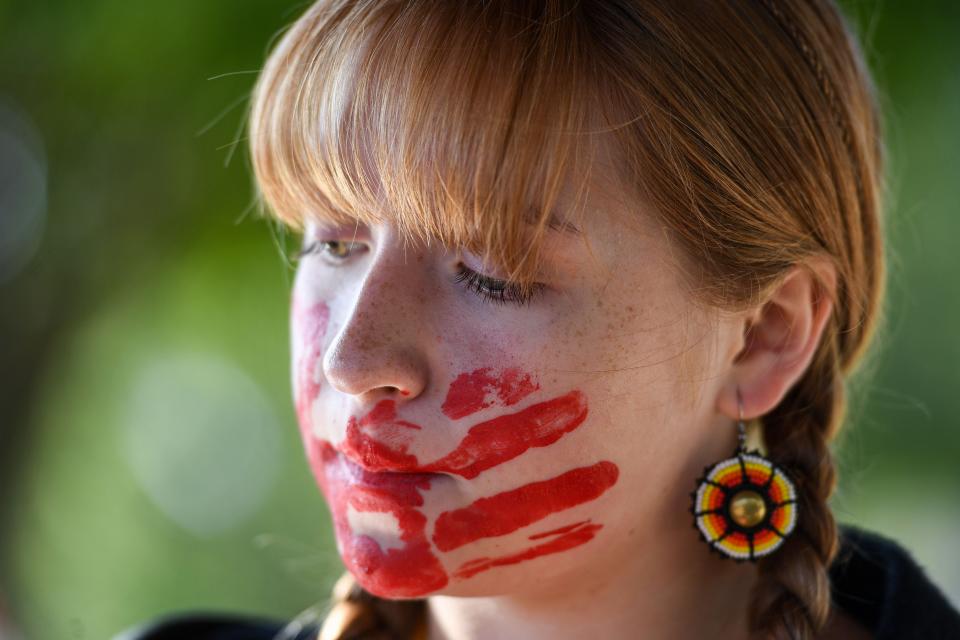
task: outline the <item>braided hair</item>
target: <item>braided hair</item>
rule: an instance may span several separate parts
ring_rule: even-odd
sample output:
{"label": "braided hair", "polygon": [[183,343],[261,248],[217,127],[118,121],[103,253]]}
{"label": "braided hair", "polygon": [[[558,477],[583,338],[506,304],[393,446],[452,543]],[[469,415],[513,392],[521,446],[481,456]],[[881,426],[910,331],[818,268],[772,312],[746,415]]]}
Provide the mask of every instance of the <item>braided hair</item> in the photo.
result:
{"label": "braided hair", "polygon": [[412,637],[417,627],[424,624],[425,600],[388,600],[369,593],[360,586],[348,571],[338,579],[333,589],[331,607],[323,622],[317,640],[406,640]]}

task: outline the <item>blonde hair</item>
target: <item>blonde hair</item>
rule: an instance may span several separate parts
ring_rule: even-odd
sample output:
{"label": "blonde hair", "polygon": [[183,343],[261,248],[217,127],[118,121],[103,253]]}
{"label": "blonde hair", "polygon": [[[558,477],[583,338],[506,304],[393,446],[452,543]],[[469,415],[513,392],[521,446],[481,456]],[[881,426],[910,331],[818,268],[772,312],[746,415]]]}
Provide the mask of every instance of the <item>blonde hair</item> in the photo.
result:
{"label": "blonde hair", "polygon": [[[884,153],[877,94],[857,39],[833,1],[821,0],[688,3],[666,0],[455,2],[378,0],[322,0],[309,7],[280,40],[258,78],[249,123],[253,170],[262,200],[279,220],[300,231],[308,218],[330,224],[394,222],[406,240],[463,247],[487,257],[524,291],[532,284],[544,236],[564,184],[578,197],[590,182],[597,136],[613,136],[620,180],[659,218],[688,259],[685,275],[703,302],[730,309],[761,302],[791,267],[818,255],[831,259],[838,275],[833,312],[809,369],[776,408],[761,418],[768,454],[793,472],[800,496],[799,532],[758,565],[761,578],[751,603],[750,626],[758,636],[812,639],[824,625],[830,611],[829,567],[837,550],[837,528],[828,505],[836,475],[829,445],[843,421],[847,379],[861,360],[882,315],[885,275],[882,212],[885,194]],[[386,601],[370,597],[365,608],[374,609]],[[420,615],[422,602],[412,601],[410,615]]]}

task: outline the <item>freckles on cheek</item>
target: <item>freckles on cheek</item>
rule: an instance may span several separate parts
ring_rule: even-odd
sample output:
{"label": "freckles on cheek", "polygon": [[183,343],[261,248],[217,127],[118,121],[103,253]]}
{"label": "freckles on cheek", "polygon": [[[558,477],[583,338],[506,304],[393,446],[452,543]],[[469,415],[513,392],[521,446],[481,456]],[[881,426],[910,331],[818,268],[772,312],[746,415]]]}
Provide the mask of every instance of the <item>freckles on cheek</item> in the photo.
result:
{"label": "freckles on cheek", "polygon": [[[473,424],[452,452],[437,460],[421,461],[407,450],[412,438],[425,432],[420,424],[397,419],[395,401],[383,400],[364,416],[348,418],[347,436],[338,447],[313,435],[310,411],[320,389],[315,377],[328,315],[325,305],[306,308],[298,320],[302,356],[298,366],[297,410],[311,467],[333,515],[338,550],[346,566],[367,590],[382,597],[420,597],[484,571],[575,548],[591,540],[603,525],[584,520],[528,536],[537,543],[497,557],[475,556],[448,573],[441,558],[447,553],[489,538],[506,535],[575,506],[595,500],[618,481],[618,466],[604,460],[441,512],[430,535],[423,510],[424,495],[442,473],[471,478],[522,455],[531,448],[548,447],[583,424],[588,412],[585,394],[575,389],[514,412]],[[450,386],[441,410],[448,419],[463,419],[493,405],[510,406],[540,389],[530,375],[516,368],[500,371],[486,367],[459,375]],[[396,523],[397,543],[381,545],[373,536],[353,531],[350,514],[389,514],[387,521]],[[406,473],[380,472],[387,469]]]}

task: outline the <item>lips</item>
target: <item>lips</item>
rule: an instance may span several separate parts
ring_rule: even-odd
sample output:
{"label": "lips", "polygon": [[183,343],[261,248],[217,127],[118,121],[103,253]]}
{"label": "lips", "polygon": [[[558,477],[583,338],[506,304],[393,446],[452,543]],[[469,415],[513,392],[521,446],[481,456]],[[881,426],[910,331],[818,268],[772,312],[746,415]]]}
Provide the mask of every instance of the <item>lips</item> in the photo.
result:
{"label": "lips", "polygon": [[420,485],[425,481],[429,481],[446,475],[444,474],[426,471],[419,467],[408,468],[386,468],[381,465],[371,468],[353,457],[347,452],[339,449],[335,449],[338,458],[342,468],[353,483],[374,486],[381,486],[385,484],[402,483],[408,483]]}

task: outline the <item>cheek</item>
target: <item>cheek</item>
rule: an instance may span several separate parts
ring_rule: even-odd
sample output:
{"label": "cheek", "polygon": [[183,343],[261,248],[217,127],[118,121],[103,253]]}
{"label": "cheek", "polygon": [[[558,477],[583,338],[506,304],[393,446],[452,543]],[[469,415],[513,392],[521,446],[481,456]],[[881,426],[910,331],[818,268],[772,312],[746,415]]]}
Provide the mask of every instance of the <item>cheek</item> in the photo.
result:
{"label": "cheek", "polygon": [[313,409],[321,388],[319,367],[321,366],[324,339],[329,321],[329,308],[324,302],[304,304],[294,297],[291,308],[291,327],[292,343],[291,348],[292,382],[297,418],[301,432],[306,441],[313,430]]}
{"label": "cheek", "polygon": [[539,389],[539,385],[530,374],[516,368],[507,369],[498,376],[491,367],[484,367],[458,376],[450,386],[441,409],[447,417],[454,420],[463,418],[498,403],[503,406],[512,405]]}
{"label": "cheek", "polygon": [[[546,480],[526,484],[514,489],[476,500],[467,507],[441,513],[436,522],[433,539],[440,551],[450,551],[471,542],[484,538],[504,535],[540,521],[548,516],[594,500],[615,484],[619,475],[619,468],[610,461],[602,461],[589,466],[576,468]],[[558,533],[564,533],[566,528],[535,535],[529,539],[535,539]]]}

